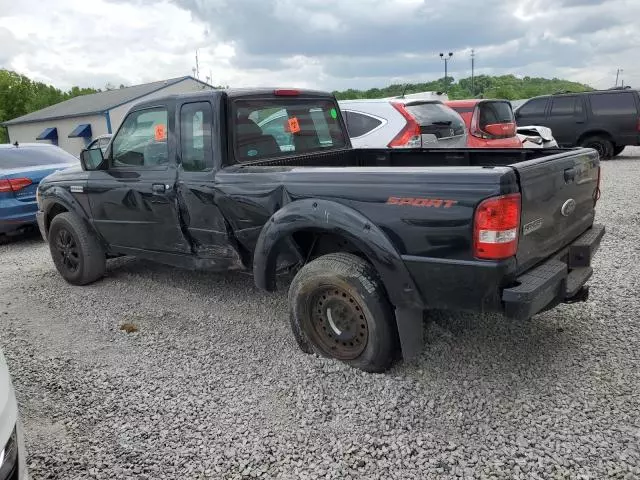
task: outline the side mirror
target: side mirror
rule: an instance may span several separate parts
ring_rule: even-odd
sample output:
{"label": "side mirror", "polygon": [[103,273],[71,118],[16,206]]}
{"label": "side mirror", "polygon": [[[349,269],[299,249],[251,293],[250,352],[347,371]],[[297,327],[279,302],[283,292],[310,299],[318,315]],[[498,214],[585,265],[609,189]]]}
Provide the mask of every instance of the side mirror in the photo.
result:
{"label": "side mirror", "polygon": [[104,161],[102,149],[98,148],[93,148],[91,149],[84,149],[81,151],[80,158],[81,165],[83,170],[87,171],[98,170]]}

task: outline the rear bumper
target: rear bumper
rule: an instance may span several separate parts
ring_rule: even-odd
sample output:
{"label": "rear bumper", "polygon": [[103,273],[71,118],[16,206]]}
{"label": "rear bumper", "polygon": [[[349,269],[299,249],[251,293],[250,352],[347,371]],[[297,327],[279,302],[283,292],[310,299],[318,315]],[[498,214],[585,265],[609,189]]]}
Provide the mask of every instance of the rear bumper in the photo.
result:
{"label": "rear bumper", "polygon": [[35,224],[36,221],[35,214],[37,210],[37,206],[36,202],[25,202],[12,199],[0,201],[0,234],[9,233],[28,225]]}
{"label": "rear bumper", "polygon": [[585,301],[588,297],[588,287],[584,286],[593,273],[591,261],[599,246],[605,231],[604,225],[594,225],[574,242],[550,259],[520,276],[516,278],[516,286],[504,289],[502,293],[502,300],[504,304],[504,313],[507,317],[517,319],[526,319],[542,311],[553,307],[560,303],[571,303],[579,301]]}
{"label": "rear bumper", "polygon": [[594,225],[576,240],[540,265],[516,277],[516,263],[514,258],[499,262],[469,261],[408,256],[402,258],[416,285],[427,309],[436,309],[502,313],[509,318],[527,319],[536,314],[559,304],[587,300],[588,289],[584,286],[592,274],[591,261],[599,246],[605,230],[602,225]]}

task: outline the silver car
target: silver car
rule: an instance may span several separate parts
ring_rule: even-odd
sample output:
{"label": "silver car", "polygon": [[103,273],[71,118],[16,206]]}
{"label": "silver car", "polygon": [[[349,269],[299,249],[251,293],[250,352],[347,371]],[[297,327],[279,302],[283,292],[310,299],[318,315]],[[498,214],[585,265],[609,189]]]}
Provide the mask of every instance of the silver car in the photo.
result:
{"label": "silver car", "polygon": [[339,105],[344,117],[352,144],[356,148],[465,148],[467,140],[467,133],[463,119],[459,114],[438,100],[424,100],[407,97],[402,98],[368,99],[339,101]]}
{"label": "silver car", "polygon": [[26,463],[26,456],[24,446],[24,441],[20,421],[18,415],[17,404],[12,384],[10,379],[6,361],[0,350],[0,479],[5,480],[27,480]]}

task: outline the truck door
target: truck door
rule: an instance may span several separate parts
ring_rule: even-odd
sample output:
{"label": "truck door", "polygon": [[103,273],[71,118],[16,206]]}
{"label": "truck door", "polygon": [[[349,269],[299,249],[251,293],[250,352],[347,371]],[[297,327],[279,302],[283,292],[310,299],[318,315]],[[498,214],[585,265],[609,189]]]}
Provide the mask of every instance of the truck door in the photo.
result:
{"label": "truck door", "polygon": [[178,106],[179,132],[178,155],[178,172],[177,193],[183,225],[191,241],[194,252],[204,260],[206,268],[224,270],[241,267],[240,257],[233,241],[233,236],[217,204],[219,195],[215,184],[215,172],[221,161],[215,158],[215,152],[221,152],[221,145],[215,144],[220,137],[217,116],[213,115],[212,104],[208,101],[186,101]]}
{"label": "truck door", "polygon": [[190,253],[190,246],[181,229],[175,186],[177,174],[175,159],[175,143],[171,135],[167,135],[170,116],[167,104],[131,111],[114,137],[108,152],[108,165],[106,170],[91,171],[87,185],[94,224],[98,231],[115,250],[120,247],[142,250],[179,253]]}

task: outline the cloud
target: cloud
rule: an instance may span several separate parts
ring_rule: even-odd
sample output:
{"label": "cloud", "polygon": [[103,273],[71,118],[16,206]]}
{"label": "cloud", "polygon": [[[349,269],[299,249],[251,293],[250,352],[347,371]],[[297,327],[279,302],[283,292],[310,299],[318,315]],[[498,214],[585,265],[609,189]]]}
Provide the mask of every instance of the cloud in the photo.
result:
{"label": "cloud", "polygon": [[365,88],[403,82],[431,80],[442,76],[444,68],[438,52],[455,52],[449,64],[450,74],[457,78],[470,75],[470,49],[475,48],[477,73],[530,75],[569,78],[602,87],[611,86],[617,68],[624,68],[625,83],[640,86],[640,66],[636,66],[634,49],[640,42],[640,32],[634,22],[640,15],[640,3],[636,0],[485,0],[450,0],[442,3],[423,0],[167,0],[58,0],[47,15],[42,15],[42,0],[0,1],[0,65],[64,88],[74,85],[102,87],[106,84],[131,84],[191,74],[198,48],[201,79],[210,76],[213,83],[237,86],[268,85],[291,85],[328,89]]}

